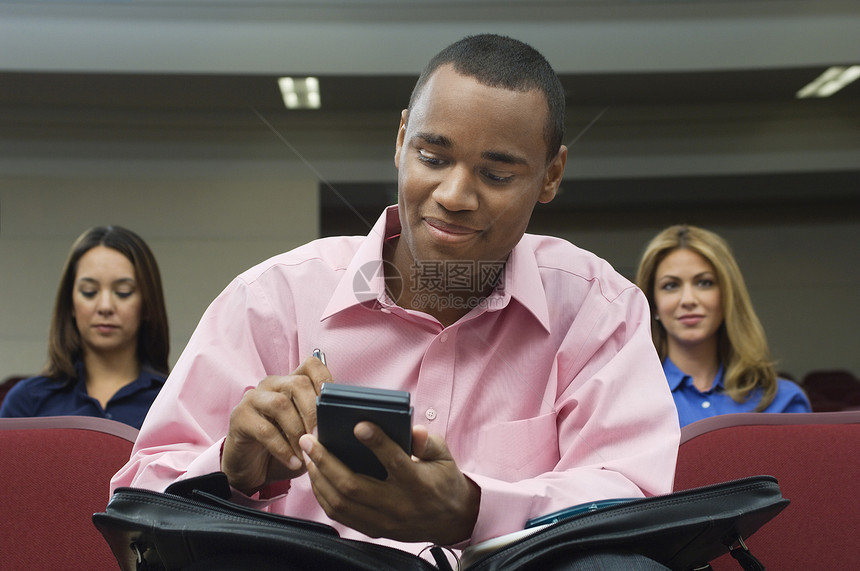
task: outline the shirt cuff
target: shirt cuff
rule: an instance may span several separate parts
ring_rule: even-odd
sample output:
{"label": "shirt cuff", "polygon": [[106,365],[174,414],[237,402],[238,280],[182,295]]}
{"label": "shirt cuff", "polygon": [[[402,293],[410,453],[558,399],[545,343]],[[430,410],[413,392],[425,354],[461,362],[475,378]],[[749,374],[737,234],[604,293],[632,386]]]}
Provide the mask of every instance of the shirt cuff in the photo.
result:
{"label": "shirt cuff", "polygon": [[529,495],[511,493],[510,484],[475,474],[466,474],[481,488],[481,496],[478,517],[469,543],[473,545],[497,537],[523,529],[532,501]]}

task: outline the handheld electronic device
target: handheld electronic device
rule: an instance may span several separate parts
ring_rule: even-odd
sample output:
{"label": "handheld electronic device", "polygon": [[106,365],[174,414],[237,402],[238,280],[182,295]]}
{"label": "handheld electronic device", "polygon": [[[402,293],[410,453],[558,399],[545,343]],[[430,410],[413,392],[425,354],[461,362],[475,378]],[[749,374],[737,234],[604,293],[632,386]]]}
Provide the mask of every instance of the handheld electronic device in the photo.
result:
{"label": "handheld electronic device", "polygon": [[381,479],[387,478],[387,472],[371,450],[354,437],[354,426],[361,421],[368,421],[377,425],[408,454],[412,452],[412,411],[409,392],[403,391],[352,386],[338,383],[324,383],[317,399],[317,415],[318,437],[321,444],[355,472]]}

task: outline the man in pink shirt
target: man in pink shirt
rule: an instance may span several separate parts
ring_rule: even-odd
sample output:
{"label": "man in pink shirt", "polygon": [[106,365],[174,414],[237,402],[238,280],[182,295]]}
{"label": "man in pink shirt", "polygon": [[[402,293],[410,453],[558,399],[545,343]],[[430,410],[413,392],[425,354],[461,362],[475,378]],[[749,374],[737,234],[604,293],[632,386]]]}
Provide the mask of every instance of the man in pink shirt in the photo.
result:
{"label": "man in pink shirt", "polygon": [[[416,553],[431,544],[461,547],[522,529],[527,519],[569,506],[598,499],[663,494],[671,491],[679,434],[677,414],[651,340],[648,307],[642,293],[599,258],[560,239],[524,234],[535,204],[552,201],[562,179],[568,151],[562,142],[565,103],[562,86],[546,60],[529,46],[502,36],[486,35],[462,39],[439,53],[422,73],[398,128],[395,151],[399,190],[398,205],[387,208],[367,237],[324,238],[270,259],[238,276],[209,307],[146,419],[129,462],[113,479],[112,488],[129,485],[161,490],[174,481],[217,471],[226,473],[237,501],[267,510],[335,525],[342,536],[377,541]],[[389,474],[385,481],[353,473],[316,439],[316,398],[324,382],[410,391],[415,419],[411,457],[374,425],[360,422],[353,433],[377,456]],[[315,347],[326,352],[327,365],[310,356]]]}

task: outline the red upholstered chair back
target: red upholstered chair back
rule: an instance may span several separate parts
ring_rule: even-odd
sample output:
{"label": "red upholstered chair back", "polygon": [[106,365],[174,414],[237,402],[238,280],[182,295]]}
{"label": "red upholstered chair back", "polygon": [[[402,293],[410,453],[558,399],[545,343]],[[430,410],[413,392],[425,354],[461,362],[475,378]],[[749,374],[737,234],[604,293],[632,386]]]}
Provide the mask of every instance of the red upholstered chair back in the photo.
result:
{"label": "red upholstered chair back", "polygon": [[816,370],[806,374],[801,385],[809,398],[814,412],[823,412],[860,409],[860,380],[847,370]]}
{"label": "red upholstered chair back", "polygon": [[[777,477],[782,493],[792,504],[745,542],[751,551],[770,570],[842,569],[860,568],[860,427],[860,410],[822,413],[784,414],[747,413],[723,415],[696,422],[682,428],[674,489],[681,490],[753,475],[767,474]],[[714,570],[738,570],[738,564],[727,555],[714,562]]]}
{"label": "red upholstered chair back", "polygon": [[127,462],[138,430],[130,426],[104,418],[70,417],[0,418],[0,569],[118,569],[118,565],[107,544],[92,522],[92,513],[104,510],[109,498],[109,479]]}

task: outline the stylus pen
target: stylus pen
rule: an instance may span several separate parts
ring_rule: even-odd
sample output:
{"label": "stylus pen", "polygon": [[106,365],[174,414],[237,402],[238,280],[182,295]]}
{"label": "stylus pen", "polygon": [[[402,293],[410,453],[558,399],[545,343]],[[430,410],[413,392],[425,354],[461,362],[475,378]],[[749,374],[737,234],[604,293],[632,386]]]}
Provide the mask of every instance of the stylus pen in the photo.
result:
{"label": "stylus pen", "polygon": [[325,364],[326,366],[326,360],[325,355],[323,351],[317,348],[313,350],[313,356],[320,360],[324,366]]}

